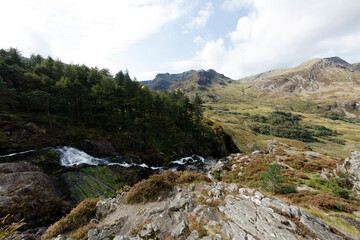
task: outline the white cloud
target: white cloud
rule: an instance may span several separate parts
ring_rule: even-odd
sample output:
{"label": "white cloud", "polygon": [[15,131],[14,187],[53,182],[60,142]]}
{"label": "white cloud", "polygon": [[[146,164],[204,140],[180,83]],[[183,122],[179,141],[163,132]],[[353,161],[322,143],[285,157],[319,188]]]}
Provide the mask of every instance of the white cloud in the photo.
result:
{"label": "white cloud", "polygon": [[136,77],[138,81],[149,80],[151,80],[155,78],[155,77],[159,72],[160,71],[155,72],[153,71],[151,72],[140,72],[135,74],[134,77]]}
{"label": "white cloud", "polygon": [[212,3],[211,2],[207,2],[205,5],[205,7],[198,12],[198,16],[191,21],[191,22],[187,24],[187,27],[190,29],[194,29],[198,28],[203,27],[205,26],[208,20],[213,13],[214,8]]}
{"label": "white cloud", "polygon": [[68,0],[56,0],[50,1],[34,0],[30,1],[24,0],[1,1],[0,27],[3,31],[0,40],[0,48],[16,47],[23,51],[24,56],[33,53],[50,54],[59,58],[65,62],[85,63],[92,66],[108,67],[114,69],[118,68],[109,56],[117,52],[124,51],[137,42],[160,30],[166,24],[177,19],[186,13],[185,0],[126,0],[118,1],[114,0],[92,1],[80,0],[76,1]]}
{"label": "white cloud", "polygon": [[[207,42],[201,53],[203,68],[213,68],[234,78],[238,78],[276,68],[285,67],[299,63],[313,57],[324,57],[336,55],[350,61],[359,61],[360,46],[359,42],[360,36],[360,19],[359,15],[360,9],[360,1],[345,0],[341,1],[335,0],[295,0],[291,1],[285,0],[252,0],[251,10],[248,15],[240,18],[235,29],[226,36],[214,41]],[[227,1],[229,5],[244,1]]]}
{"label": "white cloud", "polygon": [[200,45],[205,43],[205,42],[204,38],[198,35],[199,36],[194,37],[193,40],[195,44]]}
{"label": "white cloud", "polygon": [[199,54],[197,54],[197,55],[190,59],[186,60],[175,61],[170,64],[170,66],[169,66],[172,72],[181,72],[186,71],[192,69],[198,69],[202,66],[201,61]]}
{"label": "white cloud", "polygon": [[238,10],[242,8],[247,7],[252,4],[252,0],[225,0],[221,6],[224,10],[229,11],[233,11]]}
{"label": "white cloud", "polygon": [[206,44],[202,51],[201,56],[203,60],[203,67],[204,65],[206,69],[213,68],[211,69],[216,69],[218,66],[223,64],[223,62],[227,61],[228,57],[228,53],[227,53],[225,48],[223,39],[219,38],[216,42],[211,41],[206,43]]}

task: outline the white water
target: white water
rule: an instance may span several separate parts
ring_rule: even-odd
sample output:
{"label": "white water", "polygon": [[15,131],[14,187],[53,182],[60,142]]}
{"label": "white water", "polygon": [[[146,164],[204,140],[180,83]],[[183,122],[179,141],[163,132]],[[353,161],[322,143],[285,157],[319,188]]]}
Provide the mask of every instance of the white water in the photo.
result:
{"label": "white water", "polygon": [[60,165],[68,167],[71,166],[83,164],[94,165],[105,164],[109,164],[109,162],[105,159],[101,159],[93,157],[82,151],[72,147],[63,146],[65,147],[60,147],[55,150],[59,153],[60,159]]}
{"label": "white water", "polygon": [[21,152],[17,153],[14,153],[6,155],[4,155],[0,156],[0,158],[9,157],[23,154],[35,151],[36,150],[30,150]]}
{"label": "white water", "polygon": [[[144,168],[149,168],[148,164],[143,163],[141,164],[124,162],[120,163],[115,162],[111,162],[107,159],[96,158],[91,156],[84,152],[75,148],[71,147],[63,146],[65,147],[59,147],[55,149],[59,154],[60,156],[60,165],[68,167],[70,166],[74,166],[82,164],[93,165],[105,164],[106,165],[115,165],[128,168],[134,166],[138,166]],[[153,167],[149,167],[154,170],[159,169],[161,169],[161,167]]]}
{"label": "white water", "polygon": [[191,163],[195,163],[199,161],[195,159],[197,158],[200,159],[200,160],[203,164],[205,160],[202,156],[197,155],[193,155],[193,156],[181,158],[181,159],[173,161],[170,162],[174,164],[183,165],[189,163],[189,164]]}
{"label": "white water", "polygon": [[[110,160],[106,158],[103,159],[94,157],[89,155],[83,151],[77,149],[72,147],[64,146],[63,147],[51,148],[44,148],[47,149],[53,149],[59,153],[60,161],[60,165],[67,167],[79,165],[83,164],[92,165],[97,165],[101,164],[108,165],[115,165],[128,168],[134,166],[138,166],[144,168],[149,168],[153,170],[163,169],[165,167],[157,167],[153,166],[149,167],[147,164],[143,163],[142,164],[122,162],[122,163],[108,161]],[[189,157],[185,157],[171,162],[171,164],[176,165],[194,164],[200,161],[204,163],[205,160],[202,156],[194,155]],[[37,150],[29,150],[27,151],[0,156],[0,158],[9,157],[36,151]],[[173,166],[170,170],[177,170],[177,166]]]}

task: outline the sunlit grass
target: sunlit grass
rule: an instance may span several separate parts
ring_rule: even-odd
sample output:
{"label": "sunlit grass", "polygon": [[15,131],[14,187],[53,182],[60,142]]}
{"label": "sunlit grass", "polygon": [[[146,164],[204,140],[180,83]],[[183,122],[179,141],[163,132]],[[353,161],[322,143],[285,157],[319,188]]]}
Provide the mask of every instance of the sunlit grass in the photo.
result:
{"label": "sunlit grass", "polygon": [[[324,221],[330,225],[351,234],[352,235],[358,238],[360,238],[360,232],[353,226],[343,219],[335,216],[329,216],[332,214],[339,214],[336,212],[331,212],[325,213],[319,209],[312,207],[308,208],[304,208],[304,210],[305,210],[316,217],[317,217]],[[354,215],[340,213],[343,215],[349,216],[354,218],[357,219]]]}

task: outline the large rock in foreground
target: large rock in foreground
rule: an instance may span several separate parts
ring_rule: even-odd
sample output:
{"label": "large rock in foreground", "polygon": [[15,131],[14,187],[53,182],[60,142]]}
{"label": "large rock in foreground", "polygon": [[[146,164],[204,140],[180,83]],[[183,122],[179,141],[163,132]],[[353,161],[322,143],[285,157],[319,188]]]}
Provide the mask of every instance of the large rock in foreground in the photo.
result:
{"label": "large rock in foreground", "polygon": [[57,197],[50,181],[47,175],[40,171],[39,167],[26,163],[4,163],[0,165],[0,219],[8,214],[13,215],[13,218],[8,220],[17,222],[23,219],[26,224],[24,227],[26,229],[47,226],[60,218],[66,211],[69,206]]}
{"label": "large rock in foreground", "polygon": [[266,197],[258,191],[248,188],[239,188],[234,184],[227,184],[219,182],[206,185],[191,185],[187,187],[178,187],[166,198],[162,197],[156,202],[150,202],[145,204],[129,205],[121,203],[121,198],[109,199],[98,202],[98,208],[97,215],[101,221],[96,228],[90,229],[88,233],[88,239],[97,240],[112,238],[117,240],[124,239],[165,239],[169,237],[173,239],[280,239],[288,240],[293,239],[357,239],[331,227],[321,220],[295,206],[286,204],[279,199]]}

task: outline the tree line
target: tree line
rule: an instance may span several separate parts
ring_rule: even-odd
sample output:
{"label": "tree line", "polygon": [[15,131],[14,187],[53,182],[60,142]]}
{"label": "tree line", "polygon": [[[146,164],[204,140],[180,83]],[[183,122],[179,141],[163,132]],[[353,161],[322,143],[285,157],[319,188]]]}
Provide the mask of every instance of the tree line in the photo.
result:
{"label": "tree line", "polygon": [[157,149],[164,153],[172,153],[186,147],[192,148],[213,140],[214,136],[210,133],[209,129],[202,124],[202,100],[198,97],[190,99],[178,90],[170,93],[152,91],[137,81],[132,79],[127,71],[120,71],[113,76],[107,69],[101,69],[75,64],[67,64],[49,57],[45,58],[39,55],[32,55],[28,58],[23,57],[17,49],[11,48],[6,50],[0,49],[0,111],[14,114],[21,113],[35,114],[43,116],[44,122],[50,130],[60,125],[66,125],[75,127],[80,126],[87,128],[101,129],[116,135],[117,134],[128,139],[127,144],[134,150],[141,151],[148,149]]}

